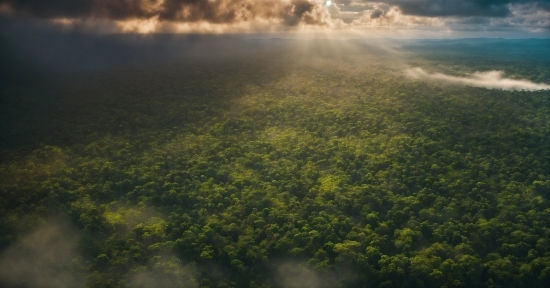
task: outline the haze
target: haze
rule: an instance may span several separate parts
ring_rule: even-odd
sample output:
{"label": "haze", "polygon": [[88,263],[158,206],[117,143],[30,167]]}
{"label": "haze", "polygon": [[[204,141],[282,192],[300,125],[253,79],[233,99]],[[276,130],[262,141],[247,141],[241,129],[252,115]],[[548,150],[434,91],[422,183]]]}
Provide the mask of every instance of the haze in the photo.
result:
{"label": "haze", "polygon": [[390,0],[383,1],[249,0],[90,0],[76,1],[0,0],[0,232],[0,287],[316,287],[550,287],[550,71],[549,6],[547,1],[515,0],[494,1]]}

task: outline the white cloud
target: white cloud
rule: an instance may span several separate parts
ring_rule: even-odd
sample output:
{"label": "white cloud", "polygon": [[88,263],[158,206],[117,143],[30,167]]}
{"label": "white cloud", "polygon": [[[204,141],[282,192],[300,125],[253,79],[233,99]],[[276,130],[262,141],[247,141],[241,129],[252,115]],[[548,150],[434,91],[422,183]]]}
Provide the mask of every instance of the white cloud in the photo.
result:
{"label": "white cloud", "polygon": [[513,90],[520,90],[533,91],[550,89],[550,85],[542,83],[535,83],[525,79],[517,79],[505,78],[503,71],[474,72],[470,77],[460,77],[448,75],[440,73],[429,73],[418,67],[406,70],[406,75],[411,78],[426,81],[432,81],[449,84],[455,84],[494,89],[499,89],[512,91]]}

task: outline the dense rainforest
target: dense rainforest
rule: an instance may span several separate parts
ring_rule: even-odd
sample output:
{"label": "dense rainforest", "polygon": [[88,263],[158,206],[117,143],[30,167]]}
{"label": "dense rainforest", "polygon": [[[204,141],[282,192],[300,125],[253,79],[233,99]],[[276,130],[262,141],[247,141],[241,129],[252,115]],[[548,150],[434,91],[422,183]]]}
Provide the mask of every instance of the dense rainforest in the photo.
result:
{"label": "dense rainforest", "polygon": [[[550,40],[407,40],[386,42],[270,39],[241,41],[186,38],[182,43],[172,40],[171,49],[181,44],[185,53],[160,50],[161,44],[142,44],[138,48],[98,35],[119,62],[109,68],[94,59],[88,42],[60,37],[58,50],[82,52],[64,57],[66,71],[54,71],[49,66],[19,51],[18,58],[4,56],[19,48],[16,40],[6,40],[2,51],[9,77],[3,81],[0,180],[0,286],[9,287],[549,287],[550,275],[550,91],[509,91],[438,83],[407,78],[404,71],[411,66],[458,76],[486,70],[501,70],[513,78],[550,83]],[[156,59],[139,60],[140,49],[160,54]]]}

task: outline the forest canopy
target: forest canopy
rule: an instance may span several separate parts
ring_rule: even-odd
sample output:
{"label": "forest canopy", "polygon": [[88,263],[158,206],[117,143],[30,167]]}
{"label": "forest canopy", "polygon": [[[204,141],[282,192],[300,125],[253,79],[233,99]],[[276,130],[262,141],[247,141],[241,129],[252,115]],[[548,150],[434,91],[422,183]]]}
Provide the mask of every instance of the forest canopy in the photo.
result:
{"label": "forest canopy", "polygon": [[[550,84],[550,40],[410,40],[381,42],[321,40],[250,39],[237,43],[228,38],[189,38],[156,40],[117,39],[99,35],[94,41],[66,35],[49,51],[40,50],[41,55],[65,55],[55,70],[49,61],[33,61],[37,51],[24,50],[19,57],[7,57],[22,44],[13,38],[0,48],[9,80],[3,80],[0,181],[0,286],[11,287],[549,287],[550,275],[550,90],[503,90],[408,78],[405,71],[416,66],[428,72],[463,77],[486,71],[502,71],[507,78]],[[104,48],[100,58],[92,50]]]}

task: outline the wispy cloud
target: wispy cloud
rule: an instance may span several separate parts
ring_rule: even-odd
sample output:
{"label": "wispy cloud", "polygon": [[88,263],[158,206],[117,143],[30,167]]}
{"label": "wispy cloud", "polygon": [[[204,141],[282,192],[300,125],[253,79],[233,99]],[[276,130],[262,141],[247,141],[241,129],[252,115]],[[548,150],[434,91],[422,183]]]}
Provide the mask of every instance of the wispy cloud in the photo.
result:
{"label": "wispy cloud", "polygon": [[192,265],[184,266],[179,259],[174,256],[166,255],[153,257],[146,266],[142,266],[132,270],[129,274],[125,283],[128,287],[141,288],[154,287],[175,288],[180,287],[195,288],[199,286],[193,275],[194,271]]}
{"label": "wispy cloud", "polygon": [[85,269],[83,265],[82,257],[78,251],[78,235],[74,229],[64,221],[58,220],[54,220],[47,223],[8,248],[0,256],[0,286],[5,287],[82,287],[86,286],[83,275]]}
{"label": "wispy cloud", "polygon": [[440,73],[429,73],[418,67],[406,70],[406,75],[410,78],[427,81],[432,81],[449,84],[455,84],[494,89],[499,89],[511,91],[514,90],[520,90],[533,91],[550,89],[550,85],[542,83],[537,83],[524,79],[513,79],[504,77],[504,72],[495,70],[483,72],[476,72],[467,77],[461,77],[448,75]]}
{"label": "wispy cloud", "polygon": [[330,273],[319,273],[310,268],[304,263],[292,261],[288,261],[284,262],[275,263],[274,286],[279,287],[293,288],[304,287],[320,288],[331,287],[338,287],[340,286],[335,276]]}

